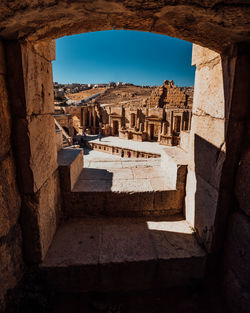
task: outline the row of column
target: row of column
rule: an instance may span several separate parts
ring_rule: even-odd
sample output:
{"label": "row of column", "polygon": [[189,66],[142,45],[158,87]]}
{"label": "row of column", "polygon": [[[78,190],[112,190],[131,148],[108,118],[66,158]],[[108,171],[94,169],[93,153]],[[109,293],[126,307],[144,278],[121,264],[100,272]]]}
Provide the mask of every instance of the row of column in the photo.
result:
{"label": "row of column", "polygon": [[94,127],[94,128],[96,127],[97,117],[97,113],[95,109],[95,107],[85,107],[81,109],[81,125],[85,131],[86,128]]}

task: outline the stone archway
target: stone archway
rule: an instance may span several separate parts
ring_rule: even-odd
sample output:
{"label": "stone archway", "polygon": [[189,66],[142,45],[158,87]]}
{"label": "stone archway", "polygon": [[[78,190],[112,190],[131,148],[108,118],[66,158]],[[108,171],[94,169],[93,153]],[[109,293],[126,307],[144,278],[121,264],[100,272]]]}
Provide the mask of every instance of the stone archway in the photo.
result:
{"label": "stone archway", "polygon": [[145,3],[138,0],[125,0],[121,1],[117,0],[110,1],[100,0],[95,0],[90,2],[73,0],[69,1],[51,1],[45,0],[37,2],[26,2],[20,6],[20,1],[14,0],[9,6],[7,0],[1,2],[0,37],[7,39],[26,39],[30,41],[49,40],[58,38],[62,36],[94,31],[117,29],[127,29],[152,32],[164,34],[193,42],[221,52],[231,44],[249,40],[249,5],[242,5],[242,1],[235,1],[226,5],[215,0],[211,1],[184,1],[180,0],[174,1],[156,1],[150,0]]}
{"label": "stone archway", "polygon": [[[197,68],[196,74],[194,107],[190,148],[191,154],[187,180],[186,218],[196,230],[201,242],[209,252],[215,253],[220,250],[223,244],[228,213],[235,205],[234,189],[237,189],[237,200],[238,212],[230,219],[235,231],[230,233],[228,247],[232,246],[230,240],[234,233],[249,223],[248,191],[241,177],[248,179],[249,149],[248,127],[249,119],[247,112],[249,100],[249,76],[247,72],[249,65],[249,6],[239,1],[228,3],[213,1],[148,1],[142,4],[140,0],[108,1],[48,1],[30,2],[10,1],[5,0],[1,2],[0,25],[0,68],[1,90],[4,95],[4,112],[0,117],[1,125],[7,125],[1,134],[1,164],[8,163],[9,172],[1,168],[2,172],[7,175],[12,187],[12,199],[9,185],[4,185],[5,194],[2,196],[5,210],[4,230],[1,236],[16,251],[8,275],[15,277],[2,287],[4,291],[14,287],[21,272],[22,256],[22,236],[20,230],[19,215],[22,211],[22,225],[26,259],[30,262],[38,263],[44,259],[57,227],[60,208],[60,195],[55,143],[54,122],[52,117],[53,109],[52,71],[51,62],[54,57],[54,43],[50,41],[61,36],[91,31],[113,29],[129,29],[154,32],[168,35],[199,44],[207,48],[194,47],[193,62]],[[244,256],[240,256],[233,265],[229,263],[227,271],[240,287],[244,274],[238,270],[238,265],[245,261]],[[240,298],[237,287],[230,292]],[[19,169],[17,183],[16,178],[15,163]],[[249,233],[239,233],[244,238],[249,238]],[[206,48],[216,50],[220,55]],[[238,243],[233,242],[233,249]],[[14,145],[10,140],[14,137]],[[237,271],[237,277],[232,276]],[[11,131],[10,120],[13,126]]]}

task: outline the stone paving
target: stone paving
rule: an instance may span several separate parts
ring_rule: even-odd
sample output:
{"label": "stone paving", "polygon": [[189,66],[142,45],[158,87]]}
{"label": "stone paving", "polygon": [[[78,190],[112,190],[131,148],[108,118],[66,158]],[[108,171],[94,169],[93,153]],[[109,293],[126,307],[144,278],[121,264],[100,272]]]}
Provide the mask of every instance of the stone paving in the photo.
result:
{"label": "stone paving", "polygon": [[88,142],[95,143],[99,143],[104,144],[108,146],[113,146],[132,150],[137,151],[152,153],[156,153],[161,154],[162,151],[165,146],[160,145],[156,142],[147,142],[149,141],[140,142],[132,140],[121,139],[117,137],[111,136],[106,137],[102,138],[101,142],[97,139],[91,140]]}
{"label": "stone paving", "polygon": [[81,173],[78,180],[73,188],[73,192],[89,192],[93,191],[100,192],[105,192],[109,191],[116,192],[136,192],[155,191],[172,190],[171,186],[168,185],[166,181],[163,173],[160,167],[156,168],[150,167],[126,168],[118,168],[102,169],[84,168]]}
{"label": "stone paving", "polygon": [[174,217],[168,221],[156,220],[141,218],[103,218],[71,219],[60,226],[44,261],[40,266],[44,273],[48,283],[52,289],[89,291],[96,290],[114,290],[147,289],[155,284],[173,286],[187,282],[193,277],[197,279],[203,277],[205,262],[205,253],[199,245],[193,235],[193,231],[183,219]]}
{"label": "stone paving", "polygon": [[132,158],[130,159],[126,158],[122,158],[119,156],[93,150],[89,150],[85,149],[84,154],[84,168],[94,168],[109,169],[116,168],[149,167],[159,167],[162,159],[158,158],[145,159],[143,158]]}
{"label": "stone paving", "polygon": [[84,167],[73,190],[75,192],[87,192],[91,191],[102,192],[110,191],[117,192],[131,192],[136,191],[140,192],[147,191],[158,191],[171,189],[165,180],[164,173],[160,167],[161,159],[143,159],[133,159],[121,158],[121,157],[93,150],[85,150],[84,161]]}

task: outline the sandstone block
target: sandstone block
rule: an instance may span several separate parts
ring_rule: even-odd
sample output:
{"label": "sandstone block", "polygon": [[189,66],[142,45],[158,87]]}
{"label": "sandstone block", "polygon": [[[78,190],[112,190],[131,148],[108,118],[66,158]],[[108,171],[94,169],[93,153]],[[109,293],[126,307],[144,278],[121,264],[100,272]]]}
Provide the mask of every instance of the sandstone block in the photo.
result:
{"label": "sandstone block", "polygon": [[215,188],[219,187],[221,175],[222,167],[226,156],[225,145],[225,124],[224,120],[220,119],[212,118],[208,116],[195,116],[195,114],[192,118],[191,141],[190,147],[194,152],[193,161],[190,165],[193,170],[195,169],[196,173],[210,184]]}
{"label": "sandstone block", "polygon": [[195,198],[197,181],[196,179],[195,172],[189,166],[188,168],[186,182],[186,187],[185,206],[185,217],[189,224],[193,227],[194,227],[195,223]]}
{"label": "sandstone block", "polygon": [[38,191],[44,183],[52,174],[56,170],[57,166],[56,134],[55,129],[54,118],[50,115],[39,115],[37,116],[33,116],[26,119],[18,119],[16,122],[17,136],[16,134],[17,139],[16,143],[18,154],[18,162],[20,169],[22,181],[26,183],[21,186],[26,194]]}
{"label": "sandstone block", "polygon": [[250,221],[248,217],[240,213],[234,213],[231,217],[228,232],[228,236],[226,242],[226,249],[224,265],[224,285],[226,296],[229,312],[239,312],[246,313],[249,311],[250,301],[250,287],[249,283],[250,279],[249,272],[250,274],[250,262],[249,264],[250,254],[249,248],[250,242]]}
{"label": "sandstone block", "polygon": [[[11,126],[11,120],[9,107],[9,103],[5,75],[0,75],[0,159],[10,150],[10,146]],[[1,56],[0,54],[0,58],[1,60]]]}
{"label": "sandstone block", "polygon": [[7,235],[10,230],[17,222],[20,212],[21,201],[16,182],[16,174],[15,170],[14,161],[12,155],[8,155],[5,159],[0,162],[0,226],[0,237]]}
{"label": "sandstone block", "polygon": [[32,196],[25,196],[24,201],[24,212],[22,217],[23,225],[24,239],[26,257],[28,258],[29,262],[39,263],[43,260],[51,243],[52,240],[59,222],[61,205],[59,175],[57,170],[53,175],[51,175],[37,193]]}
{"label": "sandstone block", "polygon": [[71,191],[73,188],[83,168],[83,150],[81,149],[63,149],[58,152],[58,156],[57,161],[59,167],[61,180],[61,185],[63,190],[66,191]]}
{"label": "sandstone block", "polygon": [[25,92],[26,104],[26,112],[28,115],[35,114],[54,113],[53,79],[52,66],[51,62],[47,61],[42,57],[36,54],[29,48],[25,46],[22,46],[22,57],[23,75]]}
{"label": "sandstone block", "polygon": [[225,118],[225,100],[224,89],[222,67],[221,60],[219,57],[216,62],[206,64],[196,70],[195,77],[195,88],[193,104],[193,114],[198,115],[204,116],[209,115],[212,117],[223,119]]}
{"label": "sandstone block", "polygon": [[198,66],[202,64],[205,64],[216,58],[220,56],[217,52],[214,51],[207,48],[205,48],[196,44],[193,44],[192,57],[192,65],[194,65]]}
{"label": "sandstone block", "polygon": [[21,231],[19,226],[15,226],[11,231],[5,238],[2,244],[0,244],[0,275],[1,279],[0,298],[0,309],[4,308],[4,297],[9,289],[13,289],[21,278],[23,270],[22,248],[22,244]]}
{"label": "sandstone block", "polygon": [[[201,177],[196,174],[196,188],[194,196],[194,227],[196,230],[198,235],[202,242],[205,246],[208,251],[210,251],[213,238],[214,230],[214,225],[217,208],[218,196],[219,196],[218,191]],[[190,191],[191,186],[187,187],[187,195]]]}
{"label": "sandstone block", "polygon": [[56,40],[52,40],[50,41],[40,42],[39,44],[35,44],[33,45],[33,49],[35,50],[37,54],[44,58],[48,61],[52,61],[56,59],[55,48],[56,50],[55,41]]}
{"label": "sandstone block", "polygon": [[35,53],[32,49],[23,44],[13,41],[11,41],[6,44],[6,48],[8,60],[9,87],[11,95],[11,101],[14,108],[14,112],[19,116],[25,117],[26,115],[51,113],[54,111],[53,94],[52,67],[51,63],[44,58]]}
{"label": "sandstone block", "polygon": [[0,74],[6,74],[6,69],[5,58],[4,45],[2,41],[0,39]]}

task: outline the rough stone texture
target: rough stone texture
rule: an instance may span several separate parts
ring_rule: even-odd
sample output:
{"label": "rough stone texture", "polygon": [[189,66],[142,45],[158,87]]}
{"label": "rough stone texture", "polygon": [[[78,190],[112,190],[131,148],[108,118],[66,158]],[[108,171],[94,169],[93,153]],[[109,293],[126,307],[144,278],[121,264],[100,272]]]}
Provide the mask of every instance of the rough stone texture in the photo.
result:
{"label": "rough stone texture", "polygon": [[180,135],[180,148],[187,152],[189,152],[190,146],[190,132],[188,131],[182,131]]}
{"label": "rough stone texture", "polygon": [[59,176],[58,170],[52,175],[51,175],[41,188],[34,195],[26,195],[24,198],[22,222],[24,237],[24,244],[26,256],[30,262],[38,263],[43,260],[50,245],[59,222],[61,205],[61,200]]}
{"label": "rough stone texture", "polygon": [[[20,117],[26,117],[26,115],[37,114],[53,113],[54,109],[53,96],[53,79],[51,62],[47,60],[36,52],[30,44],[19,43],[15,41],[6,42],[6,47],[8,66],[8,73],[10,77],[9,82],[11,90],[15,90],[15,92],[11,93],[12,105],[14,109],[14,113]],[[48,54],[50,50],[50,44],[47,44]],[[40,45],[37,45],[37,50],[38,48]]]}
{"label": "rough stone texture", "polygon": [[57,161],[59,168],[60,174],[61,188],[65,191],[71,191],[73,188],[78,178],[81,173],[83,166],[83,150],[81,149],[63,149],[58,152],[58,156]]}
{"label": "rough stone texture", "polygon": [[199,65],[208,63],[215,59],[217,59],[219,56],[220,55],[216,52],[207,48],[205,48],[196,44],[193,44],[192,55],[192,65],[194,65],[197,67],[199,67]]}
{"label": "rough stone texture", "polygon": [[[216,118],[224,119],[225,115],[224,99],[223,78],[222,68],[220,56],[216,53],[208,49],[204,49],[204,54],[208,50],[208,58],[210,53],[212,53],[214,58],[205,61],[205,54],[202,59],[203,60],[198,59],[197,61],[198,56],[194,56],[198,46],[196,45],[193,49],[193,61],[197,67],[195,75],[195,88],[200,91],[194,94],[193,114],[200,116],[210,116]],[[201,47],[198,48],[201,50]],[[203,61],[204,63],[200,63]]]}
{"label": "rough stone texture", "polygon": [[195,132],[191,138],[191,142],[193,141],[193,145],[191,144],[194,150],[194,154],[193,165],[191,162],[190,166],[196,171],[196,174],[200,176],[214,187],[218,189],[220,183],[222,166],[225,159],[225,146],[224,142],[225,138],[225,124],[223,120],[211,118],[208,116],[201,117],[193,116],[193,122],[192,126],[194,126],[193,131]]}
{"label": "rough stone texture", "polygon": [[222,171],[223,166],[226,156],[226,151],[225,142],[226,138],[225,121],[225,99],[222,72],[222,62],[220,57],[213,51],[198,46],[194,46],[193,51],[193,64],[198,65],[196,71],[193,109],[192,122],[190,136],[190,158],[186,189],[186,218],[196,230],[201,240],[207,249],[211,251],[212,247],[214,229],[213,226],[215,221]]}
{"label": "rough stone texture", "polygon": [[10,113],[9,104],[6,85],[6,76],[1,74],[0,75],[0,141],[1,145],[0,154],[0,160],[11,148],[10,136],[11,134],[11,120]]}
{"label": "rough stone texture", "polygon": [[22,239],[20,227],[21,226],[17,225],[13,226],[9,233],[5,236],[0,238],[0,276],[1,280],[0,297],[0,312],[4,312],[5,306],[5,296],[8,290],[14,288],[21,278],[23,270],[22,243]]}
{"label": "rough stone texture", "polygon": [[234,312],[245,313],[249,312],[250,300],[250,265],[249,261],[250,257],[250,252],[249,248],[250,244],[250,218],[238,212],[231,216],[228,230],[228,234],[226,242],[226,248],[224,262],[224,288],[226,295],[228,305],[227,310],[229,313]]}
{"label": "rough stone texture", "polygon": [[55,40],[51,40],[47,42],[41,42],[37,44],[31,45],[33,50],[35,50],[37,54],[44,58],[48,61],[50,62],[55,60],[56,58],[56,49]]}
{"label": "rough stone texture", "polygon": [[[211,1],[186,1],[180,0],[173,2],[169,1],[165,2],[151,0],[144,3],[138,0],[129,1],[127,0],[121,1],[115,0],[111,2],[102,0],[102,1],[80,2],[75,0],[67,1],[53,2],[46,0],[39,2],[33,2],[25,1],[21,7],[20,2],[16,0],[9,5],[8,0],[1,1],[0,30],[0,36],[6,38],[27,38],[31,40],[45,39],[44,40],[54,39],[62,36],[85,32],[112,29],[129,29],[156,32],[183,39],[220,51],[232,43],[249,40],[249,8],[248,3],[240,1],[236,1],[225,4],[215,0]],[[17,21],[22,21],[22,23],[17,23]]]}
{"label": "rough stone texture", "polygon": [[205,253],[197,243],[190,229],[185,221],[152,221],[147,219],[105,218],[95,218],[91,219],[73,219],[60,226],[45,260],[40,268],[47,287],[57,290],[72,291],[114,290],[145,289],[158,285],[176,286],[188,283],[190,279],[198,279],[203,276],[204,270]]}
{"label": "rough stone texture", "polygon": [[15,171],[13,156],[10,153],[5,159],[0,162],[0,226],[1,224],[0,231],[0,238],[7,235],[10,230],[12,226],[16,224],[20,214],[19,210],[20,210],[21,201],[16,182]]}
{"label": "rough stone texture", "polygon": [[7,91],[6,72],[5,55],[3,42],[0,40],[0,312],[3,312],[6,304],[5,297],[9,289],[14,288],[22,276],[23,270],[22,243],[22,239],[19,222],[18,221],[20,213],[21,199],[18,189],[16,179],[16,172],[11,143],[11,125],[10,104]]}
{"label": "rough stone texture", "polygon": [[0,39],[0,74],[6,74],[6,67],[5,60],[4,45],[2,41]]}
{"label": "rough stone texture", "polygon": [[63,193],[63,212],[65,217],[107,216],[119,217],[126,216],[130,217],[151,216],[170,216],[178,214],[182,214],[183,210],[184,195],[184,191],[168,190],[163,191],[152,192],[108,192],[110,191],[102,192],[93,192],[89,191],[85,192],[79,192]]}
{"label": "rough stone texture", "polygon": [[26,119],[18,119],[16,122],[16,128],[18,136],[16,146],[18,150],[18,158],[21,168],[20,170],[23,184],[21,187],[25,193],[29,193],[36,192],[53,172],[57,169],[57,164],[56,136],[55,131],[54,118],[50,115],[39,115],[35,116],[31,116]]}
{"label": "rough stone texture", "polygon": [[[26,100],[26,104],[25,108],[28,115],[32,114],[36,114],[53,113],[54,109],[53,88],[53,79],[52,66],[51,62],[42,57],[36,53],[34,53],[30,46],[26,46],[22,45],[22,64],[24,80],[24,84]],[[37,46],[37,50],[42,48],[42,52],[46,49],[48,54],[51,50],[50,44],[42,44]]]}

